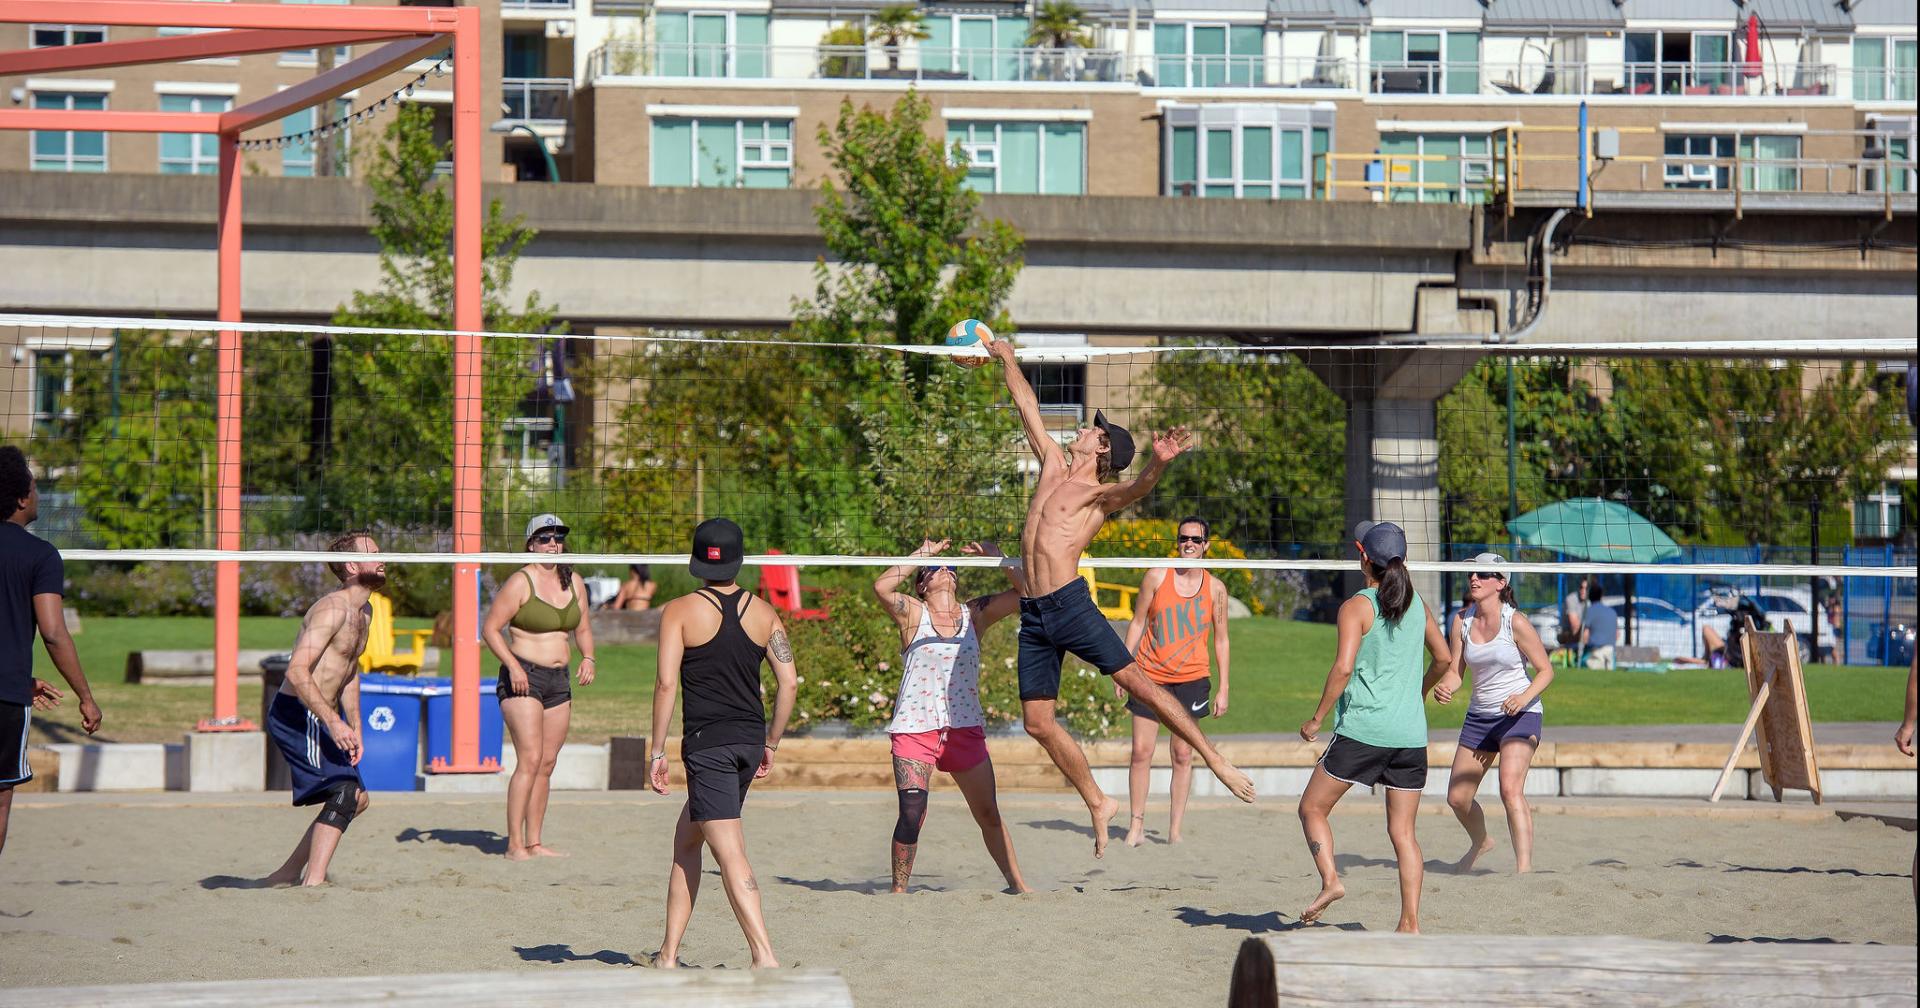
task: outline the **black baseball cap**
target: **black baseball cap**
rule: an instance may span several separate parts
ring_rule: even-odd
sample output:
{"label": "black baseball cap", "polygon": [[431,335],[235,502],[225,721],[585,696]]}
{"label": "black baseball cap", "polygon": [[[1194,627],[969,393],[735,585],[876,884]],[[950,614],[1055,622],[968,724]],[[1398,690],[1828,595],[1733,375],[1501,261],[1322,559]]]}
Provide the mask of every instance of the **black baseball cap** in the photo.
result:
{"label": "black baseball cap", "polygon": [[1094,419],[1094,425],[1105,432],[1109,439],[1110,468],[1115,474],[1125,470],[1132,460],[1135,452],[1134,442],[1130,434],[1125,428],[1110,422],[1104,417],[1104,412],[1097,410]]}
{"label": "black baseball cap", "polygon": [[701,523],[694,531],[688,571],[695,577],[709,581],[730,581],[737,575],[744,555],[743,532],[737,524],[727,518],[714,518]]}
{"label": "black baseball cap", "polygon": [[1407,544],[1404,532],[1397,524],[1385,521],[1363,521],[1354,527],[1354,539],[1364,550],[1366,555],[1372,563],[1383,567],[1395,560],[1404,560],[1407,552]]}

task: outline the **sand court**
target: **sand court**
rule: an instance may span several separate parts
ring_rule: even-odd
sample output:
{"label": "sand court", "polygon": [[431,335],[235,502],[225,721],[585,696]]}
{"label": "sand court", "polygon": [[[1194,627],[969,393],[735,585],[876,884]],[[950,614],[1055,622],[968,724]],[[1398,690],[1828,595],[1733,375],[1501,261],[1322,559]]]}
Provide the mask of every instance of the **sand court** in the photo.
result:
{"label": "sand court", "polygon": [[[476,971],[625,969],[659,944],[668,843],[679,798],[556,793],[547,833],[571,858],[506,862],[499,800],[384,794],[352,827],[334,864],[336,884],[320,891],[260,890],[250,881],[277,865],[309,817],[275,796],[19,795],[0,875],[0,985],[22,986]],[[892,794],[761,791],[748,801],[746,831],[777,952],[784,963],[841,970],[858,1004],[983,1003],[1024,996],[1059,1005],[1222,1005],[1233,951],[1243,936],[1288,930],[1317,887],[1288,797],[1252,806],[1196,799],[1183,845],[1110,846],[1106,860],[1094,861],[1083,807],[1069,797],[1007,795],[1001,801],[1032,896],[1008,897],[957,792],[936,790],[909,897],[886,896]],[[1911,870],[1916,834],[1872,816],[1843,817],[1807,806],[1544,800],[1537,804],[1536,875],[1515,878],[1504,843],[1468,878],[1435,870],[1464,851],[1465,837],[1440,801],[1424,802],[1418,830],[1428,864],[1422,920],[1428,934],[1612,934],[1697,943],[1747,941],[1915,943]],[[1327,912],[1327,925],[1347,930],[1390,931],[1398,910],[1395,871],[1378,801],[1357,793],[1339,806],[1332,824],[1348,895]],[[683,957],[698,967],[742,967],[747,953],[710,860]],[[1497,803],[1487,809],[1494,836],[1505,837]],[[1152,806],[1150,825],[1164,830],[1164,802]],[[1913,805],[1878,810],[1911,821]]]}

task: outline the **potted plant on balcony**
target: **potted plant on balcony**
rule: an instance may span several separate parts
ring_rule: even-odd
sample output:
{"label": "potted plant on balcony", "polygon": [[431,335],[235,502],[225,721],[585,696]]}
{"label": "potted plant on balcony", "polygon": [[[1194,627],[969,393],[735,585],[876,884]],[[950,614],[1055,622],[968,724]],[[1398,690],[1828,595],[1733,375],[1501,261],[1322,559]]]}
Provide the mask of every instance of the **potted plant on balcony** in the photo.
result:
{"label": "potted plant on balcony", "polygon": [[1070,0],[1046,0],[1036,12],[1024,44],[1044,51],[1035,55],[1041,67],[1041,77],[1050,80],[1077,79],[1085,64],[1074,67],[1075,73],[1069,78],[1067,63],[1073,49],[1091,49],[1094,45],[1092,25],[1085,10]]}
{"label": "potted plant on balcony", "polygon": [[866,38],[880,43],[887,54],[888,61],[887,76],[899,76],[900,45],[907,39],[923,41],[931,37],[926,27],[924,16],[914,4],[901,3],[885,6],[873,16]]}
{"label": "potted plant on balcony", "polygon": [[833,27],[822,36],[820,42],[820,75],[825,78],[861,78],[866,76],[867,68],[866,42],[867,34],[860,25],[852,22],[844,22]]}

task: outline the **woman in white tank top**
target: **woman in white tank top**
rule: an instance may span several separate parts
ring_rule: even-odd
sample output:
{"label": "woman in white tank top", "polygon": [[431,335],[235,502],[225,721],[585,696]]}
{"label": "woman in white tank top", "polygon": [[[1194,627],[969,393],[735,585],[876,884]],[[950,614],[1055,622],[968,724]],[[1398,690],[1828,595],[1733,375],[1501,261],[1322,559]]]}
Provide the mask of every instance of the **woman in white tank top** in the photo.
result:
{"label": "woman in white tank top", "polygon": [[[1007,568],[1015,589],[959,602],[957,570],[950,566],[897,565],[882,573],[872,586],[875,594],[901,631],[903,670],[889,731],[899,808],[891,850],[893,893],[906,893],[926,811],[928,789],[933,772],[948,771],[969,804],[989,852],[1013,893],[1028,892],[1014,857],[1010,835],[999,814],[992,766],[985,744],[983,708],[979,696],[980,648],[978,635],[1000,619],[1017,612],[1023,581],[1018,567]],[[949,541],[926,541],[910,556],[931,558],[946,549]],[[992,542],[963,546],[963,554],[1002,556]],[[899,590],[910,576],[914,579],[919,597]]]}
{"label": "woman in white tank top", "polygon": [[1471,677],[1472,691],[1452,766],[1448,802],[1470,837],[1469,851],[1455,865],[1455,872],[1466,872],[1494,846],[1476,797],[1487,770],[1498,761],[1500,790],[1519,873],[1531,871],[1532,821],[1524,790],[1530,764],[1542,734],[1543,709],[1539,697],[1552,681],[1553,671],[1546,650],[1530,621],[1516,609],[1504,557],[1484,552],[1473,559],[1481,569],[1470,574],[1468,597],[1472,604],[1455,619],[1450,630],[1451,668],[1433,690],[1437,702],[1448,704],[1462,685],[1463,673]]}

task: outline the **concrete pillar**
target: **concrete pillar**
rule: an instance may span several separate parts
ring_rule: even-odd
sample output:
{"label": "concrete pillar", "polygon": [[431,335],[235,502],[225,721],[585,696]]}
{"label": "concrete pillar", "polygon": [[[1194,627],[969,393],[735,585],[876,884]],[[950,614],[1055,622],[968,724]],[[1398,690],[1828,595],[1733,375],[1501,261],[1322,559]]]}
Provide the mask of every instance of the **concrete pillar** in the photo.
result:
{"label": "concrete pillar", "polygon": [[[1428,351],[1413,348],[1356,352],[1309,363],[1309,367],[1347,403],[1344,533],[1363,520],[1393,521],[1406,531],[1410,561],[1434,561],[1442,558],[1441,498],[1436,404],[1478,360],[1478,353]],[[1436,573],[1414,573],[1414,587],[1437,614],[1445,611],[1446,600],[1440,597],[1441,577]],[[1347,592],[1362,585],[1357,571],[1346,579]]]}
{"label": "concrete pillar", "polygon": [[263,790],[266,774],[265,733],[258,731],[237,731],[233,732],[196,732],[185,735],[185,746],[188,763],[186,789],[195,792],[257,792]]}

